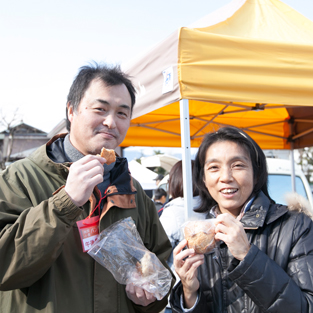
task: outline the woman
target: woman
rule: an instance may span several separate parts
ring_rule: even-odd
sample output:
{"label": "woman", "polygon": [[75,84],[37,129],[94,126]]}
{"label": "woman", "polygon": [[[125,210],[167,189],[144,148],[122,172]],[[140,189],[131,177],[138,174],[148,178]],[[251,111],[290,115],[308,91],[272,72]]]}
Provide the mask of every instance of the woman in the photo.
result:
{"label": "woman", "polygon": [[[164,207],[163,213],[160,217],[160,221],[171,243],[173,250],[184,238],[182,230],[182,226],[185,221],[185,211],[183,193],[183,184],[182,161],[178,161],[172,168],[169,174],[168,191],[171,200]],[[193,209],[199,206],[199,195],[198,191],[194,186],[193,191]],[[167,262],[171,269],[174,274],[176,274],[175,271],[173,264],[173,252],[172,252]],[[193,213],[192,217],[196,216],[197,219],[204,219],[206,215],[198,213]],[[172,312],[169,303],[164,313],[169,313]],[[176,275],[176,284],[179,280],[179,277]],[[193,169],[194,161],[191,162],[192,167]]]}
{"label": "woman", "polygon": [[201,200],[198,212],[206,212],[209,218],[216,218],[215,235],[217,246],[214,252],[205,255],[195,254],[193,249],[185,249],[186,240],[182,241],[174,250],[174,267],[181,280],[172,291],[171,304],[174,312],[223,312],[233,313],[244,312],[248,313],[269,312],[313,312],[313,235],[312,220],[305,214],[274,202],[270,197],[267,190],[267,172],[265,155],[258,145],[245,133],[237,128],[226,127],[205,136],[196,157],[194,173]]}

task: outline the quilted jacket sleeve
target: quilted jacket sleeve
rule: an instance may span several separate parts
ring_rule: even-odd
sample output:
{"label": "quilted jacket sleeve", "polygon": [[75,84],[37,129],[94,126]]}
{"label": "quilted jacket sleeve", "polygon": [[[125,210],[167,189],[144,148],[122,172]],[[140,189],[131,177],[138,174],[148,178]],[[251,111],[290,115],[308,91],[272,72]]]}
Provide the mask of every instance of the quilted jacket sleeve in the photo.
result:
{"label": "quilted jacket sleeve", "polygon": [[[303,214],[297,214],[288,222],[283,227],[283,231],[291,232],[292,242],[286,242],[282,239],[282,244],[278,246],[279,252],[287,260],[286,271],[273,260],[253,245],[245,259],[238,264],[229,274],[229,277],[240,286],[260,309],[263,312],[313,312],[313,233],[312,220]],[[285,237],[284,233],[279,235]]]}
{"label": "quilted jacket sleeve", "polygon": [[[268,249],[271,249],[271,245],[275,245],[275,254],[273,259],[253,244],[244,260],[240,261],[233,259],[231,265],[228,269],[229,278],[239,286],[247,295],[252,301],[248,302],[252,305],[247,307],[247,312],[282,312],[286,313],[299,312],[313,312],[313,224],[311,219],[305,215],[296,213],[294,214],[287,214],[288,218],[280,225],[280,231],[276,233],[274,237],[268,238]],[[180,297],[182,293],[181,282],[173,290],[171,297],[171,303],[174,312],[182,312],[180,305]],[[198,305],[191,311],[194,313],[212,311],[206,302],[206,297],[200,289]]]}

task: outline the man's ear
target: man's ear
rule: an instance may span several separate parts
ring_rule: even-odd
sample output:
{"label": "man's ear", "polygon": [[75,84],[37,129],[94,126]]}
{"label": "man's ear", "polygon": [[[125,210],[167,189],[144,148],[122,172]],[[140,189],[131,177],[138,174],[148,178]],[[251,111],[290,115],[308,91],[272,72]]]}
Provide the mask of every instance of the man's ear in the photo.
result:
{"label": "man's ear", "polygon": [[67,113],[68,119],[71,123],[73,118],[74,113],[74,109],[70,102],[68,102],[67,105]]}

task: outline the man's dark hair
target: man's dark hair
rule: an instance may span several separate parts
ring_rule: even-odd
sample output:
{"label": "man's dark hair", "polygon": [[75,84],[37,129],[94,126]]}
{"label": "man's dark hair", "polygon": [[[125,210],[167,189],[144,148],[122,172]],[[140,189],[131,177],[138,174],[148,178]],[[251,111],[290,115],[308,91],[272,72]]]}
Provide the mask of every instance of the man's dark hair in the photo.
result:
{"label": "man's dark hair", "polygon": [[[169,192],[170,196],[174,199],[180,197],[184,197],[183,186],[183,180],[182,165],[182,161],[178,161],[172,168],[169,174],[169,183],[168,181],[169,187]],[[193,195],[194,197],[198,195],[199,195],[198,190],[193,182]],[[192,159],[191,164],[192,170],[193,172],[194,162]]]}
{"label": "man's dark hair", "polygon": [[262,150],[259,146],[248,134],[236,127],[222,127],[216,132],[206,134],[200,146],[195,159],[195,164],[193,174],[194,181],[199,191],[201,202],[199,207],[194,211],[199,212],[205,212],[210,211],[211,208],[217,204],[211,196],[204,182],[204,167],[206,160],[207,151],[212,144],[219,142],[229,141],[237,144],[243,148],[248,154],[251,160],[253,171],[253,176],[255,184],[251,195],[247,200],[261,191],[269,198],[271,202],[275,202],[269,196],[267,184],[268,182],[268,175],[266,158]]}
{"label": "man's dark hair", "polygon": [[[80,68],[78,73],[71,86],[67,99],[67,107],[69,103],[69,105],[73,107],[73,111],[77,111],[79,105],[86,91],[89,87],[91,82],[95,80],[99,80],[103,82],[106,86],[115,86],[124,84],[129,92],[131,99],[131,113],[135,102],[135,89],[129,77],[123,72],[121,70],[119,66],[115,66],[101,65],[94,62],[93,64],[87,65]],[[70,131],[70,122],[68,119],[68,111],[66,106],[66,122],[67,130]]]}
{"label": "man's dark hair", "polygon": [[157,188],[156,190],[155,188],[154,195],[154,199],[156,200],[160,200],[162,197],[163,196],[167,197],[165,196],[167,196],[167,192],[162,188]]}

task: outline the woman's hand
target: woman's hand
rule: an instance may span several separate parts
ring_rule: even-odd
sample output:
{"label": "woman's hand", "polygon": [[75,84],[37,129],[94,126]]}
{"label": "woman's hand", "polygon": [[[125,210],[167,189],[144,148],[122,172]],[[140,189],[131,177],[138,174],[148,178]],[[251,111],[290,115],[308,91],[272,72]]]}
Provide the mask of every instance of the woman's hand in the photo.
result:
{"label": "woman's hand", "polygon": [[215,239],[224,241],[228,247],[232,255],[237,259],[241,261],[247,254],[250,248],[250,244],[244,229],[240,221],[236,219],[230,214],[226,213],[217,216],[216,221],[215,231],[216,235],[215,234]]}
{"label": "woman's hand", "polygon": [[187,240],[183,240],[183,241],[179,243],[173,251],[174,260],[174,264],[175,270],[181,280],[183,286],[185,307],[190,309],[194,304],[197,298],[197,292],[199,288],[199,282],[197,276],[197,269],[200,265],[204,263],[204,255],[200,254],[195,254],[193,249],[183,249],[187,244]]}

